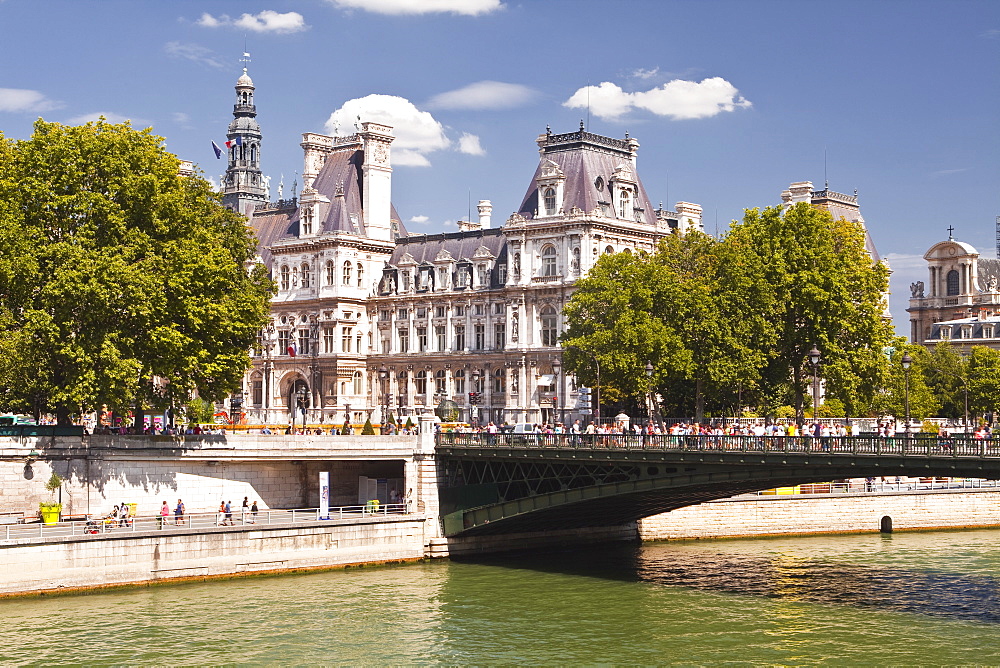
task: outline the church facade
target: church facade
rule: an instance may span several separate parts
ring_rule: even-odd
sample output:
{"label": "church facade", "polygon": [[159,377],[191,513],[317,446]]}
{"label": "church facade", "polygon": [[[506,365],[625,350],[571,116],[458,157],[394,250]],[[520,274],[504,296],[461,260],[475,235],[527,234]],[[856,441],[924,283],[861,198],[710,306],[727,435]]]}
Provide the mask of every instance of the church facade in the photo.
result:
{"label": "church facade", "polygon": [[303,188],[299,196],[268,203],[259,169],[261,132],[252,113],[252,82],[245,72],[236,86],[238,99],[230,129],[229,166],[223,180],[224,203],[247,215],[259,242],[259,261],[267,265],[278,287],[270,309],[272,317],[252,355],[253,364],[244,381],[243,410],[248,423],[340,424],[382,420],[387,410],[399,419],[443,407],[455,420],[480,423],[549,422],[585,419],[573,379],[563,372],[559,339],[564,327],[562,310],[576,283],[604,253],[652,251],[663,235],[702,228],[701,206],[680,201],[673,211],[653,206],[637,172],[638,141],[628,136],[618,139],[579,130],[558,135],[548,130],[536,138],[539,161],[516,210],[495,226],[492,202],[480,200],[477,220],[459,222],[459,231],[430,235],[408,234],[392,202],[392,127],[361,121],[347,137],[303,133]]}
{"label": "church facade", "polygon": [[949,233],[949,239],[935,244],[923,255],[928,271],[927,280],[912,283],[908,312],[910,316],[910,341],[929,347],[947,341],[965,355],[973,345],[983,345],[1000,349],[1000,261],[980,258],[978,250],[967,243],[955,240]]}

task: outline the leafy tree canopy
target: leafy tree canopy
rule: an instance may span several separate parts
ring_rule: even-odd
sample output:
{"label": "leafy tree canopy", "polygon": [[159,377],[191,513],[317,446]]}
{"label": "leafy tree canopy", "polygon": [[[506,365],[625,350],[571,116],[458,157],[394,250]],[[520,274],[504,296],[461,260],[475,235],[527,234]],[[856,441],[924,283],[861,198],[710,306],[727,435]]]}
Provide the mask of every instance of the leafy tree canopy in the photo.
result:
{"label": "leafy tree canopy", "polygon": [[38,121],[29,140],[17,141],[0,136],[0,406],[7,410],[57,414],[63,423],[74,412],[136,405],[184,405],[192,393],[213,401],[235,389],[249,363],[248,350],[266,319],[267,303],[273,286],[262,266],[247,270],[255,254],[253,237],[240,216],[224,208],[204,178],[179,176],[179,160],[164,150],[162,137],[103,120],[76,127]]}

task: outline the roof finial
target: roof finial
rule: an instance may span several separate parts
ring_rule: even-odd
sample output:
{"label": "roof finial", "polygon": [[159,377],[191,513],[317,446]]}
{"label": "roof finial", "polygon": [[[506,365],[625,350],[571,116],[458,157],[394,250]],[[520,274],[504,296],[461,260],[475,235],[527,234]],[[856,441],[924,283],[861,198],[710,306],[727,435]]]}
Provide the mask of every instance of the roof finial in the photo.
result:
{"label": "roof finial", "polygon": [[549,124],[547,124],[546,127],[546,133],[547,135],[551,135],[551,129]]}
{"label": "roof finial", "polygon": [[583,132],[585,128],[584,122],[581,118],[580,125],[580,132]]}
{"label": "roof finial", "polygon": [[240,59],[244,66],[242,71],[247,74],[247,66],[251,61],[250,53],[246,51],[246,38],[244,38],[244,50]]}
{"label": "roof finial", "polygon": [[626,140],[629,139],[629,134],[627,130],[626,130],[625,134],[625,138]]}
{"label": "roof finial", "polygon": [[953,234],[954,228],[953,226],[949,226],[948,230],[949,236],[949,241],[954,241]]}

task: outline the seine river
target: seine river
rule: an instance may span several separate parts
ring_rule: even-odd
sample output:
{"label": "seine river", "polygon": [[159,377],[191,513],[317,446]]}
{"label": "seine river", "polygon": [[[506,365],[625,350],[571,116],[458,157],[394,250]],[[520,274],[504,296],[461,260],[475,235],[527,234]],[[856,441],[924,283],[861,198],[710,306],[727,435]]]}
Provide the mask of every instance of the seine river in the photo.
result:
{"label": "seine river", "polygon": [[879,665],[1000,664],[1000,530],[654,544],[569,551],[468,562],[440,562],[303,575],[168,586],[117,593],[0,602],[3,629],[0,664],[442,664],[594,664]]}

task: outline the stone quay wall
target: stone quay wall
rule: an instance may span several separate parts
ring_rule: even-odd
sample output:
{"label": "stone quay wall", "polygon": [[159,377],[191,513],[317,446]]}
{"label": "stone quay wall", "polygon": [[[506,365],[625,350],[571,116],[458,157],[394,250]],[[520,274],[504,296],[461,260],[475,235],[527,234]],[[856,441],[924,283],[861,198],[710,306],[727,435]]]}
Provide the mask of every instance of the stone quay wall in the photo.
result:
{"label": "stone quay wall", "polygon": [[890,518],[892,530],[917,530],[1000,527],[1000,490],[958,490],[885,492],[853,495],[833,494],[739,497],[708,502],[645,518],[639,521],[639,537],[644,540],[696,539],[841,533],[880,532],[884,517]]}
{"label": "stone quay wall", "polygon": [[53,538],[42,540],[23,539],[0,542],[0,596],[88,589],[166,581],[195,580],[270,572],[277,573],[327,569],[348,565],[420,560],[425,554],[425,517],[412,515],[403,517],[368,518],[364,520],[337,520],[291,525],[219,527],[197,532],[168,532],[152,531],[123,535],[115,534]]}

